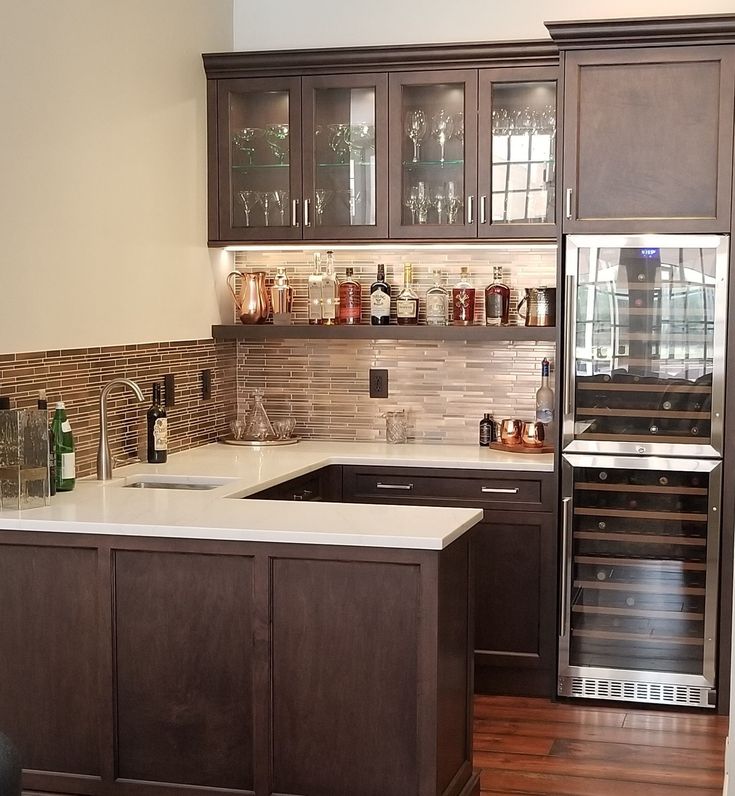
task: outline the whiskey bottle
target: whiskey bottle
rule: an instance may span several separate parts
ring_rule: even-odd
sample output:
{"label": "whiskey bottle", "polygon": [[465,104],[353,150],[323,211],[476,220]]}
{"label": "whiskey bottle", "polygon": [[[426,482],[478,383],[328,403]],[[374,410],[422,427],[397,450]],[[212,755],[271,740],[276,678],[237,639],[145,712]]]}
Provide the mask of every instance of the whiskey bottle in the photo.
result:
{"label": "whiskey bottle", "polygon": [[491,326],[509,326],[510,288],[503,283],[503,278],[502,267],[498,266],[493,266],[493,282],[485,288],[485,305],[486,325]]}
{"label": "whiskey bottle", "polygon": [[391,292],[389,284],[385,281],[385,266],[381,262],[377,267],[377,277],[375,282],[370,286],[370,321],[372,325],[388,325],[390,321],[391,297]]}
{"label": "whiskey bottle", "polygon": [[536,393],[536,421],[543,423],[550,423],[553,418],[554,395],[552,390],[549,386],[549,361],[545,357],[542,362],[542,383]]}
{"label": "whiskey bottle", "polygon": [[326,252],[326,270],[322,277],[322,315],[324,325],[337,325],[339,322],[339,280],[335,272],[334,255],[331,250]]}
{"label": "whiskey bottle", "polygon": [[453,325],[470,325],[474,323],[475,290],[469,278],[469,270],[468,266],[461,266],[460,279],[452,289]]}
{"label": "whiskey bottle", "polygon": [[360,323],[361,315],[361,309],[362,289],[360,283],[353,277],[353,267],[346,267],[346,279],[339,284],[339,311],[340,323],[352,325]]}
{"label": "whiskey bottle", "polygon": [[426,323],[429,325],[447,325],[448,307],[449,296],[448,291],[442,286],[442,275],[440,269],[434,269],[433,273],[434,279],[433,286],[427,290],[426,299]]}
{"label": "whiskey bottle", "polygon": [[308,297],[309,301],[308,310],[308,319],[310,324],[323,324],[322,307],[322,281],[321,256],[317,251],[313,256],[313,269],[312,273],[308,278]]}
{"label": "whiskey bottle", "polygon": [[418,324],[419,302],[418,296],[415,292],[413,286],[412,266],[409,262],[404,265],[404,283],[396,301],[396,305],[397,323],[401,325]]}

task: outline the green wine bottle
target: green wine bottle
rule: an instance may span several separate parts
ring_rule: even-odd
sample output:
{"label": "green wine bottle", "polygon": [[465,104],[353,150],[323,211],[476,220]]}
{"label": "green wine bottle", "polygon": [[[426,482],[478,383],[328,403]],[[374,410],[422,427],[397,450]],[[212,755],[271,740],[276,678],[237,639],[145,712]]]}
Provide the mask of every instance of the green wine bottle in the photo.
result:
{"label": "green wine bottle", "polygon": [[56,467],[56,488],[57,492],[74,490],[75,482],[75,454],[74,441],[70,424],[68,420],[63,401],[59,401],[56,405],[52,426],[54,440]]}

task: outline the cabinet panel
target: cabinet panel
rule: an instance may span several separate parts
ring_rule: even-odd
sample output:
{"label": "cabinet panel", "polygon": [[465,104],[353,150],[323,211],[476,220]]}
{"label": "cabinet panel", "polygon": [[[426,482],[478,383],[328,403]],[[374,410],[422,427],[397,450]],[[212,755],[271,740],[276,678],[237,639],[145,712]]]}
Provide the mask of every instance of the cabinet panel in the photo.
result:
{"label": "cabinet panel", "polygon": [[651,232],[658,231],[729,231],[735,73],[734,49],[730,47],[685,47],[567,53],[565,57],[565,99],[564,188],[568,193],[564,232],[599,231]]}
{"label": "cabinet panel", "polygon": [[252,603],[252,559],[238,556],[118,551],[114,558],[115,601],[114,605],[118,775],[127,779],[253,790]]}
{"label": "cabinet panel", "polygon": [[23,765],[27,769],[93,776],[101,774],[99,750],[100,723],[98,709],[98,634],[97,553],[93,549],[3,545],[0,549],[0,658],[2,662],[1,679],[13,687],[0,689],[0,726],[18,747]]}

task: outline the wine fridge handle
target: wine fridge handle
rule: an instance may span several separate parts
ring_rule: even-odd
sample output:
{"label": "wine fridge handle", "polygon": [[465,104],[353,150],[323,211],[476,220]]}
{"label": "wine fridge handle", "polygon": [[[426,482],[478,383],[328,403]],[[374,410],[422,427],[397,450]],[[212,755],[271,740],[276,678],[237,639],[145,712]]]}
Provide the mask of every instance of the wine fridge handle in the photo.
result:
{"label": "wine fridge handle", "polygon": [[474,196],[468,194],[467,199],[467,224],[474,224]]}
{"label": "wine fridge handle", "polygon": [[567,615],[570,603],[570,594],[571,590],[567,582],[568,580],[570,557],[568,549],[569,539],[569,516],[572,497],[565,497],[562,501],[562,529],[561,552],[560,593],[560,613],[559,636],[562,638],[566,636],[568,627],[567,624]]}
{"label": "wine fridge handle", "polygon": [[572,397],[573,381],[576,374],[575,339],[574,323],[576,306],[576,280],[574,274],[568,274],[566,289],[566,331],[566,353],[564,367],[564,410],[565,420],[574,421],[571,417],[572,409]]}
{"label": "wine fridge handle", "polygon": [[487,223],[487,196],[484,195],[480,196],[479,217],[479,223],[483,224]]}
{"label": "wine fridge handle", "polygon": [[303,223],[304,227],[310,227],[311,224],[310,219],[310,200],[308,199],[304,199],[303,210]]}
{"label": "wine fridge handle", "polygon": [[567,187],[565,195],[565,214],[567,219],[572,219],[572,211],[573,189]]}
{"label": "wine fridge handle", "polygon": [[292,202],[292,223],[291,221],[293,227],[299,227],[298,212],[299,199],[293,199]]}

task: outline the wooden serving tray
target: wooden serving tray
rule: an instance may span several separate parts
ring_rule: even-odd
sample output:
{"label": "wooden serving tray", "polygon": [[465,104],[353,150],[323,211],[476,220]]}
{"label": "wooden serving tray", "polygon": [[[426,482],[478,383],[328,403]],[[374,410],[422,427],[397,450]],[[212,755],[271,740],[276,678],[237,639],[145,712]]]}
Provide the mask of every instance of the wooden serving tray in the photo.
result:
{"label": "wooden serving tray", "polygon": [[491,442],[488,447],[492,449],[511,453],[534,454],[553,453],[554,449],[553,446],[534,447],[521,445],[508,445],[501,443]]}

